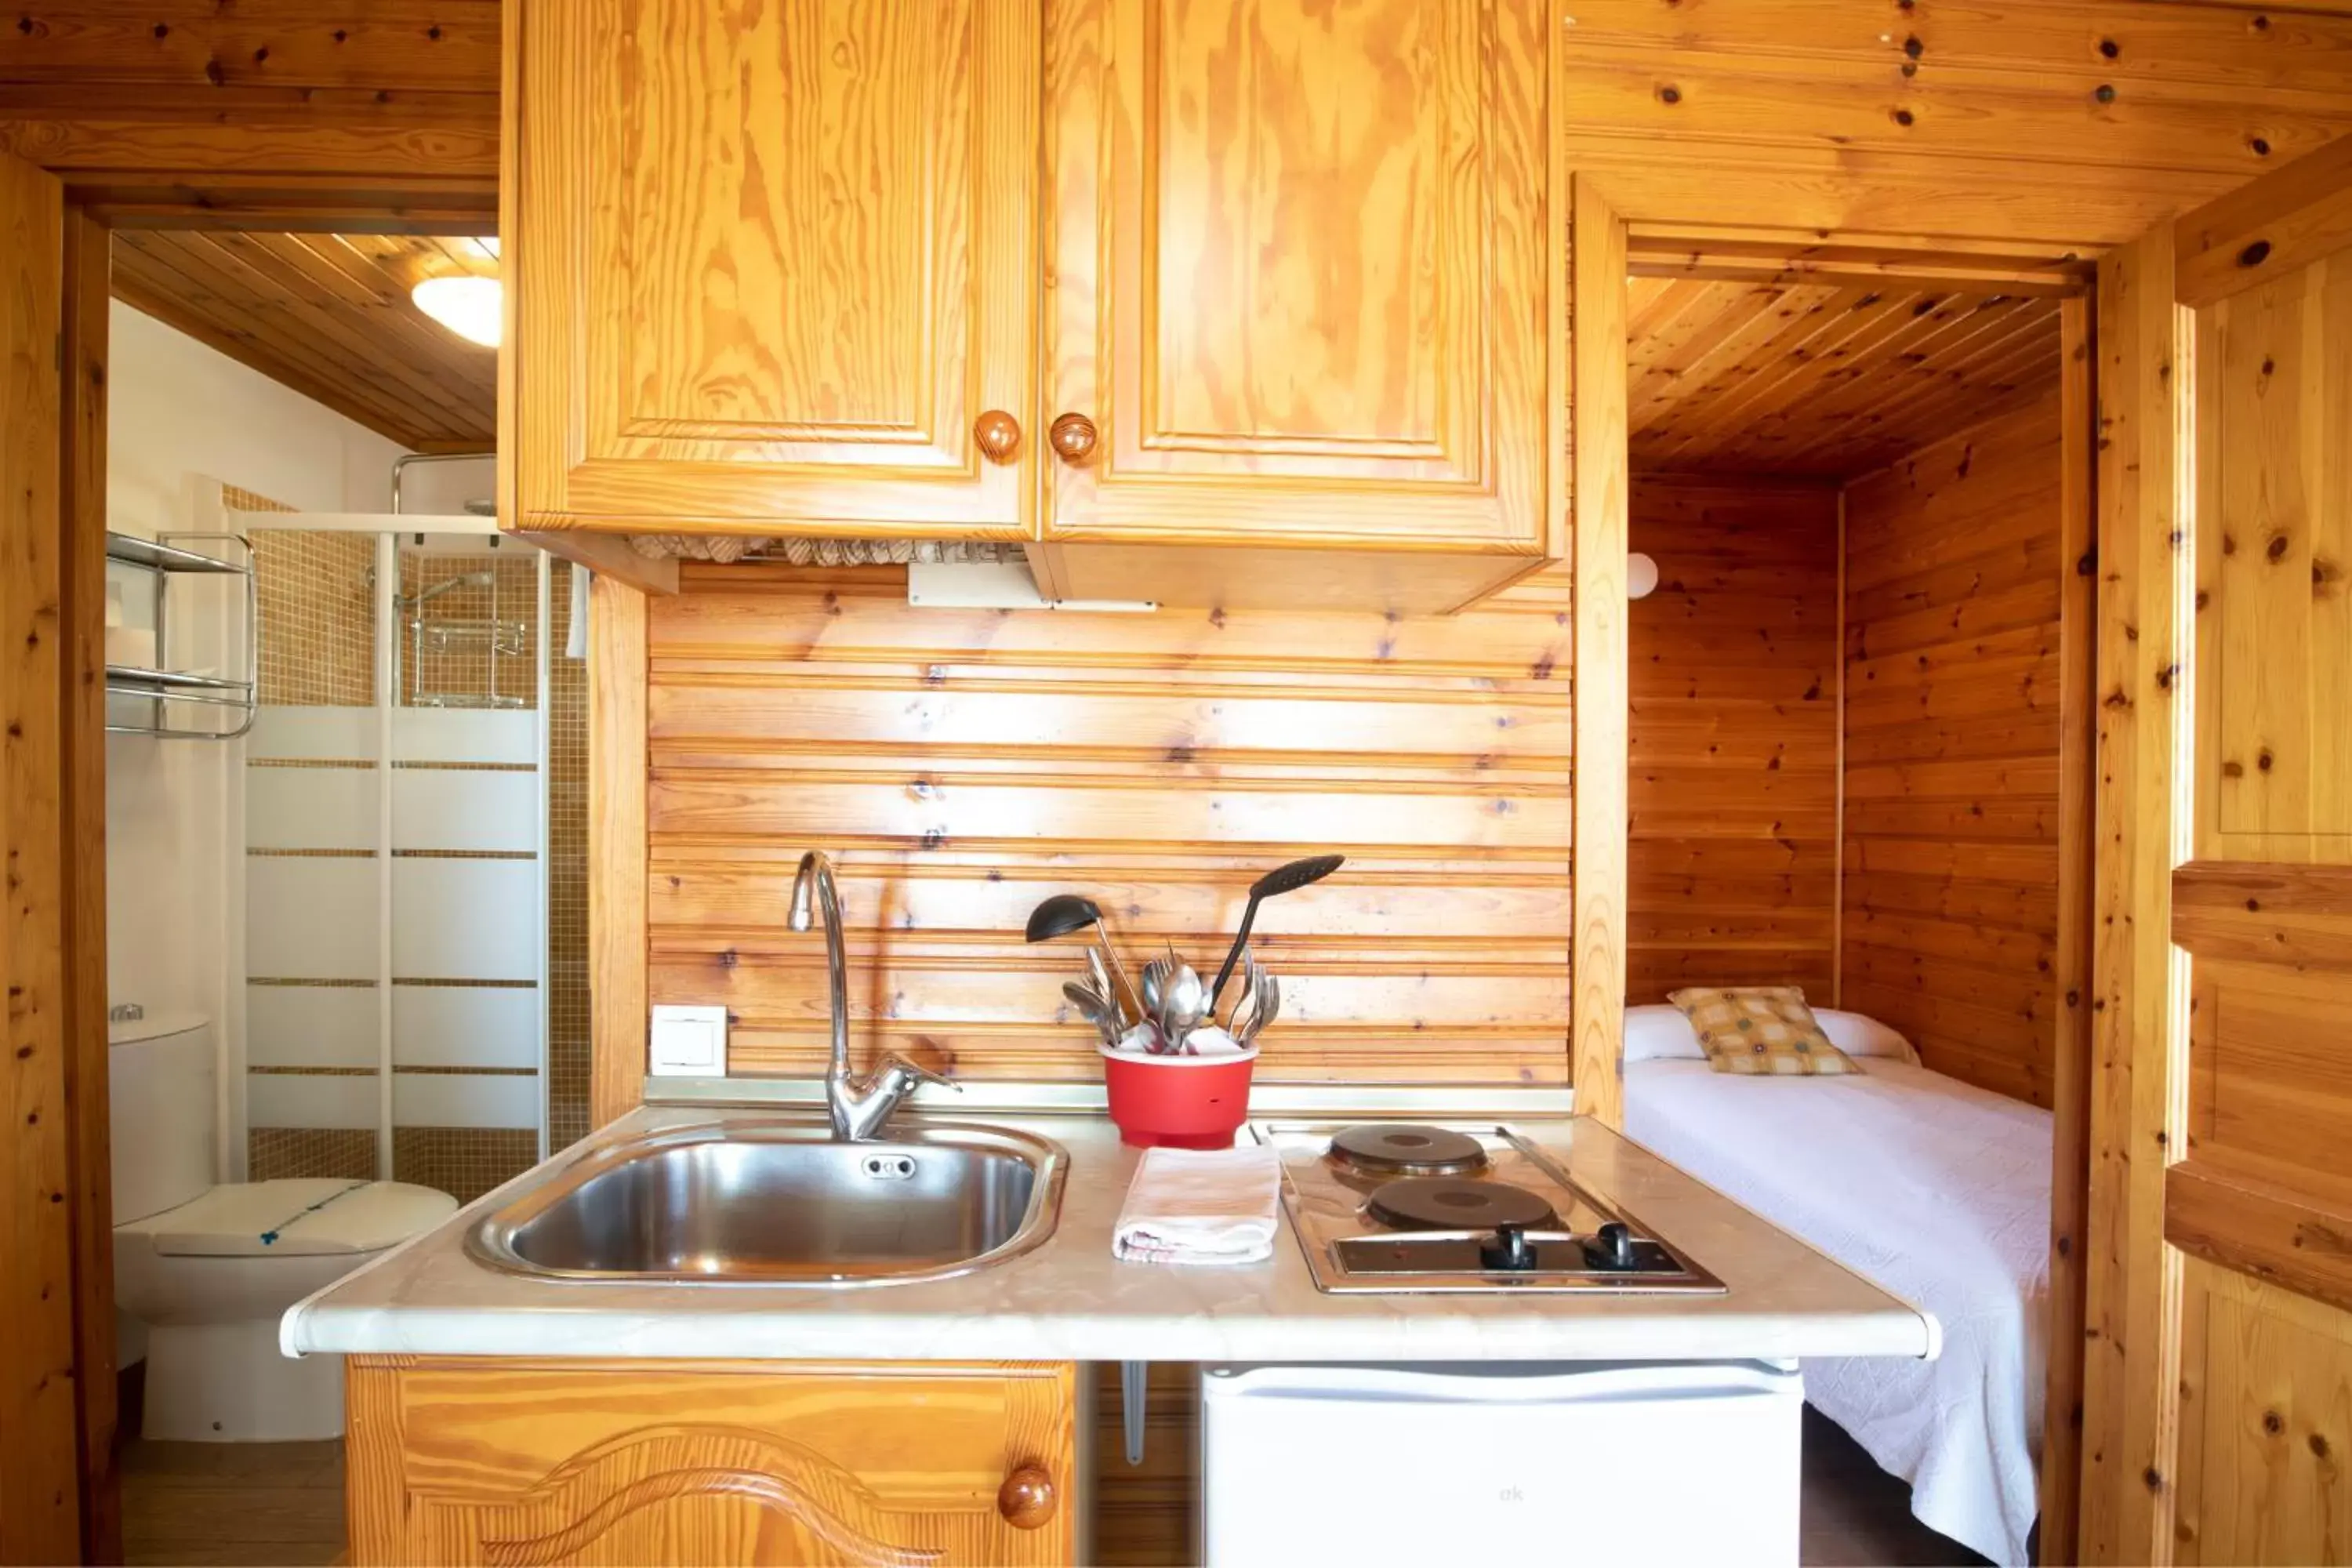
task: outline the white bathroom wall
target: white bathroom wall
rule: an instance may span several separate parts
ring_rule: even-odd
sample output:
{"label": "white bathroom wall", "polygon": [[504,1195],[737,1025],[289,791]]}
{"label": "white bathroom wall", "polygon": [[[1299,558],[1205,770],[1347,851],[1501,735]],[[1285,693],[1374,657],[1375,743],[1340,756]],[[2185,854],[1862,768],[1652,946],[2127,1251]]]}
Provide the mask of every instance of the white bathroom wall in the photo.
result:
{"label": "white bathroom wall", "polygon": [[[200,478],[226,482],[305,510],[381,510],[385,505],[391,462],[404,448],[119,301],[111,310],[108,514],[113,530],[145,536],[194,528],[194,487]],[[231,1021],[228,942],[242,928],[242,913],[225,908],[225,889],[242,848],[232,784],[243,773],[243,743],[111,736],[108,746],[109,980],[111,1000]],[[243,1044],[223,1026],[223,1047],[232,1064],[241,1059]],[[224,1141],[232,1175],[241,1170],[242,1151],[234,1136]],[[225,1086],[243,1075],[223,1073]]]}

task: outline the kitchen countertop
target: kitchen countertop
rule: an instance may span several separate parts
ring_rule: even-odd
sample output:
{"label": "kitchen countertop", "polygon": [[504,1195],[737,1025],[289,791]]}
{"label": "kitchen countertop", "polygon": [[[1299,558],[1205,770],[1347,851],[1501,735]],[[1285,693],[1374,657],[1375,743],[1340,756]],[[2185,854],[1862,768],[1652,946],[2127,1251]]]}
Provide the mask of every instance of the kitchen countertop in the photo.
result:
{"label": "kitchen countertop", "polygon": [[[1327,1295],[1316,1289],[1286,1213],[1272,1260],[1241,1267],[1178,1267],[1117,1262],[1108,1241],[1139,1154],[1101,1116],[993,1115],[937,1119],[1018,1128],[1059,1142],[1071,1156],[1058,1227],[1041,1247],[1003,1264],[944,1280],[840,1290],[729,1285],[550,1280],[509,1275],[477,1265],[463,1250],[466,1230],[550,1168],[538,1167],[289,1310],[280,1330],[286,1352],[640,1358],[1126,1361],[1641,1360],[1937,1354],[1941,1332],[1935,1321],[1622,1137],[1586,1121],[1507,1119],[1604,1201],[1632,1212],[1726,1283],[1727,1295]],[[717,1119],[775,1120],[777,1107],[645,1106],[581,1144]]]}

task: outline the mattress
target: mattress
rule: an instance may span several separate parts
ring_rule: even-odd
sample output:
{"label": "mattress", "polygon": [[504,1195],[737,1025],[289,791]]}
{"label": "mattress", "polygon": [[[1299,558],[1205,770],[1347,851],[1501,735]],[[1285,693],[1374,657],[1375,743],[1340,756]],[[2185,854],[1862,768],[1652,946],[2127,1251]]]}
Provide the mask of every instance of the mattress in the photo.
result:
{"label": "mattress", "polygon": [[1891,1058],[1866,1058],[1858,1076],[1783,1079],[1717,1074],[1699,1059],[1651,1059],[1625,1067],[1627,1135],[1939,1321],[1945,1347],[1936,1362],[1878,1358],[1808,1360],[1803,1364],[1807,1397],[1913,1490],[1913,1511],[1923,1522],[2000,1563],[2023,1564],[2037,1505],[2037,1463],[2044,1399],[2053,1131],[2051,1113]]}

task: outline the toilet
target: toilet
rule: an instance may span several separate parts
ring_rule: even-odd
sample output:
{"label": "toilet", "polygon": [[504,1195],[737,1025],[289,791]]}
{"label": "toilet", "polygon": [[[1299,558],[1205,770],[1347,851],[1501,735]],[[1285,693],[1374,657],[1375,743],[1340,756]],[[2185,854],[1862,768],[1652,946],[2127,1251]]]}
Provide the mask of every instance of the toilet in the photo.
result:
{"label": "toilet", "polygon": [[215,1033],[202,1017],[155,1016],[110,1026],[110,1133],[116,1306],[147,1326],[143,1436],[152,1440],[276,1441],[331,1438],[342,1431],[342,1366],[337,1356],[287,1359],[278,1347],[278,1321],[289,1307],[452,1214],[457,1205],[449,1194],[415,1184],[340,1179],[292,1179],[245,1184],[216,1184]]}

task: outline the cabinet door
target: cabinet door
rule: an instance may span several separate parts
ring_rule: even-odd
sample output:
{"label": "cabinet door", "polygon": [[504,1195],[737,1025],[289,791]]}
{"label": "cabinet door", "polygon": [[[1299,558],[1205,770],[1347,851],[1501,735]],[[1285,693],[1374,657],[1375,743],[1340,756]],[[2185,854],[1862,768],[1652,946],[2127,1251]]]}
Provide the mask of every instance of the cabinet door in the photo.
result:
{"label": "cabinet door", "polygon": [[1034,0],[780,0],[756,6],[672,0],[517,0],[507,140],[507,268],[517,287],[506,433],[518,465],[510,528],[1015,538],[1028,531],[1036,441],[984,451],[1007,417],[1025,427],[1034,401],[1037,15]]}
{"label": "cabinet door", "polygon": [[347,1415],[349,1507],[353,1563],[525,1565],[559,1563],[1025,1564],[1075,1562],[1075,1369],[1066,1365],[416,1362],[358,1359],[351,1365]]}
{"label": "cabinet door", "polygon": [[1565,216],[1549,123],[1553,41],[1543,0],[1442,4],[1411,0],[1049,0],[1046,105],[1052,289],[1046,318],[1047,413],[1075,451],[1090,420],[1095,443],[1080,462],[1049,458],[1047,539],[1281,542],[1561,554]]}

